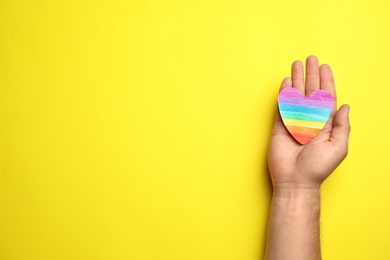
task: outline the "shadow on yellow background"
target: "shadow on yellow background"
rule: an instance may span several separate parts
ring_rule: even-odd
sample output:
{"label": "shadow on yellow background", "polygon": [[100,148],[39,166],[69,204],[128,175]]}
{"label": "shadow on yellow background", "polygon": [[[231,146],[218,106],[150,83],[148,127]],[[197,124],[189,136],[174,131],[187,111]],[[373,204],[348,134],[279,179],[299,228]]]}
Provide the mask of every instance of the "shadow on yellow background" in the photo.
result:
{"label": "shadow on yellow background", "polygon": [[390,259],[388,247],[390,229],[388,148],[390,65],[389,3],[384,1],[204,1],[3,1],[0,6],[0,258],[5,260],[94,259],[245,260],[262,258],[271,191],[266,162],[267,145],[276,106],[276,97],[280,81],[289,74],[291,61],[316,54],[322,63],[329,63],[334,70],[339,104],[350,103],[352,128],[349,157],[322,186],[322,246],[324,259]]}

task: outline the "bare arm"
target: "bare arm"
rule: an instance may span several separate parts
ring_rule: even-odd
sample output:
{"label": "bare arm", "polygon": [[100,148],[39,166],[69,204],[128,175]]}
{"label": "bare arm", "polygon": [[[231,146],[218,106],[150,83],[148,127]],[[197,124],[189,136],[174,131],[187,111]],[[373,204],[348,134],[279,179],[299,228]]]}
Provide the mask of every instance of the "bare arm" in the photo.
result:
{"label": "bare arm", "polygon": [[[320,199],[319,192],[321,183],[328,177],[347,155],[350,126],[348,116],[350,106],[344,105],[337,112],[335,103],[332,115],[322,131],[311,141],[305,145],[301,145],[292,138],[285,127],[278,113],[276,117],[268,154],[269,167],[274,189],[268,228],[268,234],[265,257],[266,260],[321,260],[319,219],[320,213]],[[317,58],[311,55],[306,61],[306,78],[304,78],[303,64],[299,61],[294,62],[292,66],[292,77],[283,80],[281,88],[293,87],[308,95],[319,89],[324,89],[336,97],[336,94],[332,72],[328,65],[319,66]]]}
{"label": "bare arm", "polygon": [[321,259],[319,235],[319,215],[320,207],[319,194],[318,190],[304,190],[300,191],[288,190],[275,191],[273,196],[269,224],[269,229],[266,256],[266,260],[302,259],[300,260],[311,259]]}

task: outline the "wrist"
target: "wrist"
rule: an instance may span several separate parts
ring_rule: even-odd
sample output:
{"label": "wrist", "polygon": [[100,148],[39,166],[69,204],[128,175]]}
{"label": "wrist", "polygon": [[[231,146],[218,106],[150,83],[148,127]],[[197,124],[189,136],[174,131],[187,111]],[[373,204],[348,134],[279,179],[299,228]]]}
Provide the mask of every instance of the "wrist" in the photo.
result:
{"label": "wrist", "polygon": [[320,189],[318,188],[312,187],[314,188],[298,188],[300,189],[294,188],[274,188],[273,195],[274,198],[282,198],[280,199],[287,198],[300,199],[318,197],[320,194]]}
{"label": "wrist", "polygon": [[308,216],[312,219],[319,220],[320,202],[320,189],[278,189],[273,191],[272,205],[276,208],[283,209],[285,217],[298,218],[304,218]]}
{"label": "wrist", "polygon": [[310,191],[315,192],[319,192],[320,188],[322,182],[316,183],[318,182],[312,182],[304,181],[306,182],[300,181],[295,181],[293,182],[275,182],[273,183],[273,187],[274,193],[276,192],[297,193],[305,193]]}
{"label": "wrist", "polygon": [[273,194],[273,198],[276,199],[285,199],[304,200],[308,199],[312,200],[320,196],[320,184],[310,183],[312,184],[305,182],[292,182],[286,183],[288,182],[285,183],[280,183],[274,184]]}

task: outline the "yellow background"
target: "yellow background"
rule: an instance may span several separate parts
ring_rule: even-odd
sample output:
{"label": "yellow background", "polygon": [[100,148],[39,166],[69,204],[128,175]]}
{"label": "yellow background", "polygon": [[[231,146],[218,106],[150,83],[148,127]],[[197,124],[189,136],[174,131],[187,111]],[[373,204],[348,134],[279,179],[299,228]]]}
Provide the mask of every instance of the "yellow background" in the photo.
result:
{"label": "yellow background", "polygon": [[390,3],[384,0],[364,1],[311,1],[307,0],[287,1],[174,1],[50,1],[40,0],[22,1],[0,0],[0,260],[99,259],[239,260],[262,259],[271,191],[266,162],[266,151],[276,105],[277,90],[282,79],[290,74],[290,63],[313,53],[334,69],[339,104],[350,103],[352,128],[349,156],[322,187],[322,246],[324,259],[390,259],[390,207],[389,126],[390,96]]}

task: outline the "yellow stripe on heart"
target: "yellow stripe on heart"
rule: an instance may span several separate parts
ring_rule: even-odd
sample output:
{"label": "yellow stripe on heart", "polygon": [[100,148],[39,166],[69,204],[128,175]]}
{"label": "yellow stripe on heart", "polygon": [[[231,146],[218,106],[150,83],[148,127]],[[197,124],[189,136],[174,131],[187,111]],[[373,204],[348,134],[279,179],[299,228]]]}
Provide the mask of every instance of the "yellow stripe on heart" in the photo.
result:
{"label": "yellow stripe on heart", "polygon": [[325,123],[321,122],[316,122],[303,120],[299,120],[284,118],[283,121],[285,125],[296,126],[305,127],[321,129],[324,127]]}

